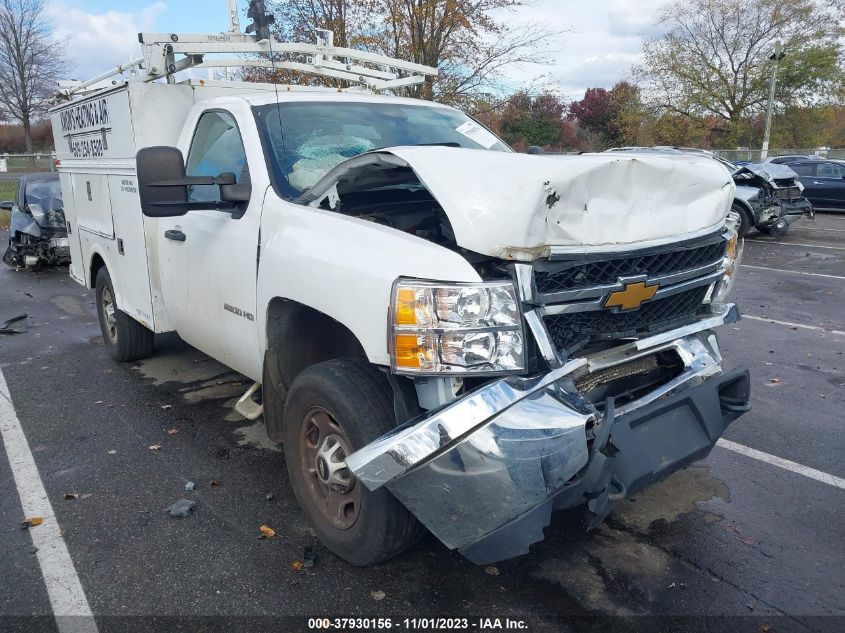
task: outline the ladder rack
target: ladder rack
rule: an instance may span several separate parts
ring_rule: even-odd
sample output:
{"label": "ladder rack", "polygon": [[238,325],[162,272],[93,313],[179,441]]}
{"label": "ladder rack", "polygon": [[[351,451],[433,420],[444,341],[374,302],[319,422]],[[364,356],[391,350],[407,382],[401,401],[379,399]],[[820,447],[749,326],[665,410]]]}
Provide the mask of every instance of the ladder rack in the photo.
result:
{"label": "ladder rack", "polygon": [[[164,78],[169,83],[175,83],[174,73],[193,68],[259,67],[343,80],[376,92],[424,83],[428,77],[435,77],[439,71],[435,68],[364,51],[333,46],[333,32],[326,30],[316,30],[316,44],[275,42],[234,31],[225,33],[211,34],[140,33],[138,37],[142,47],[142,56],[127,63],[110,69],[86,81],[59,81],[60,94],[67,98],[77,95],[85,95],[116,83],[113,78],[120,77],[120,81],[140,81],[149,82]],[[245,55],[261,55],[265,58],[228,57],[224,58],[205,58],[212,54]],[[134,74],[128,78],[121,77],[127,70]]]}

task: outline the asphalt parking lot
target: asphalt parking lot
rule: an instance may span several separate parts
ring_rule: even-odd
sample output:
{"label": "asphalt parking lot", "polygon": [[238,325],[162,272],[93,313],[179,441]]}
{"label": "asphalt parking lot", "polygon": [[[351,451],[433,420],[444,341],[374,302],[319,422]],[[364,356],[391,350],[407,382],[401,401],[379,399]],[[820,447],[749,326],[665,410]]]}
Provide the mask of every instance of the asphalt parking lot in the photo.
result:
{"label": "asphalt parking lot", "polygon": [[[9,417],[0,419],[8,452],[0,452],[0,630],[93,629],[90,622],[52,620],[56,602],[47,591],[42,569],[56,543],[37,533],[57,524],[97,630],[126,630],[159,617],[159,629],[212,630],[239,624],[254,631],[261,623],[307,629],[303,616],[492,617],[524,619],[532,629],[565,630],[600,616],[618,616],[626,631],[706,623],[706,631],[845,631],[845,424],[845,215],[820,215],[815,221],[801,220],[780,243],[758,234],[749,235],[734,298],[746,318],[721,330],[720,339],[727,366],[751,368],[753,410],[735,422],[707,460],[675,475],[618,507],[598,532],[587,534],[580,510],[558,514],[530,555],[486,568],[477,567],[429,537],[400,558],[371,569],[353,568],[318,546],[315,565],[299,569],[307,548],[316,545],[287,481],[282,451],[265,437],[261,422],[247,422],[231,409],[248,383],[171,335],[159,337],[154,357],[125,366],[112,362],[103,350],[91,293],[70,280],[64,268],[35,274],[0,268],[0,320],[22,313],[30,315],[26,333],[0,336],[0,399],[9,396],[48,500],[46,522],[24,531],[21,495],[39,492],[33,481],[16,481],[9,463]],[[182,497],[196,501],[196,513],[182,520],[169,517],[163,509]],[[274,538],[258,539],[263,523],[277,531]]]}

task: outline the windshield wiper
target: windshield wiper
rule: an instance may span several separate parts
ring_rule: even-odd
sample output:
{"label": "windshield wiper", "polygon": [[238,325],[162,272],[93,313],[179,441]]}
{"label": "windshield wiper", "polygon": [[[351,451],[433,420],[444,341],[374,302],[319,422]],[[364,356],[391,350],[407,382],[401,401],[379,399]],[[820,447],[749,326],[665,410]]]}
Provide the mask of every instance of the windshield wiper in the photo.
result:
{"label": "windshield wiper", "polygon": [[457,142],[452,141],[450,142],[444,142],[422,143],[405,144],[385,146],[375,148],[368,151],[377,151],[392,147],[402,146],[411,147],[441,146],[445,147],[464,148],[461,144]]}

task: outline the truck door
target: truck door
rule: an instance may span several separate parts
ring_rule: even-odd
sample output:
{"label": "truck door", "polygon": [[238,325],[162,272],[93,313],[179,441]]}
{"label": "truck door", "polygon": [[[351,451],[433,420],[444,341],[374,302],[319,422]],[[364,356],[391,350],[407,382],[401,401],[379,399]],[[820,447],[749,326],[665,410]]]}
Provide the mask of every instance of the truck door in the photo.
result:
{"label": "truck door", "polygon": [[[159,239],[163,255],[174,250],[176,269],[164,273],[163,294],[179,335],[190,344],[236,370],[253,378],[258,350],[257,328],[255,323],[257,250],[263,192],[253,189],[249,202],[236,213],[213,210],[190,211],[184,216],[166,219],[160,226]],[[222,110],[208,110],[199,117],[186,159],[186,171],[189,176],[204,176],[232,172],[240,183],[249,178],[249,166],[240,131],[233,114]],[[195,201],[215,201],[220,199],[219,186],[192,186],[188,199]],[[166,282],[169,273],[172,283]]]}

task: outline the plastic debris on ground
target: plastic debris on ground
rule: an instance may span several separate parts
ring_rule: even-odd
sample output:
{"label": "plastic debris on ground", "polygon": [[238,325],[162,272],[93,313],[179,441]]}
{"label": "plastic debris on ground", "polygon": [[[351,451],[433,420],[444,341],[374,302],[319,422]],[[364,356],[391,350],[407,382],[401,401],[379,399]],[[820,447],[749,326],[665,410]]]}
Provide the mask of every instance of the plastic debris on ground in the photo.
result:
{"label": "plastic debris on ground", "polygon": [[194,501],[186,499],[180,499],[167,508],[166,510],[171,516],[179,518],[185,518],[189,516],[194,512],[196,505]]}
{"label": "plastic debris on ground", "polygon": [[311,568],[315,565],[317,557],[317,549],[316,545],[312,546],[306,546],[303,551],[303,566],[306,568]]}
{"label": "plastic debris on ground", "polygon": [[0,334],[18,334],[28,332],[27,319],[28,314],[22,314],[17,316],[12,317],[0,322]]}

